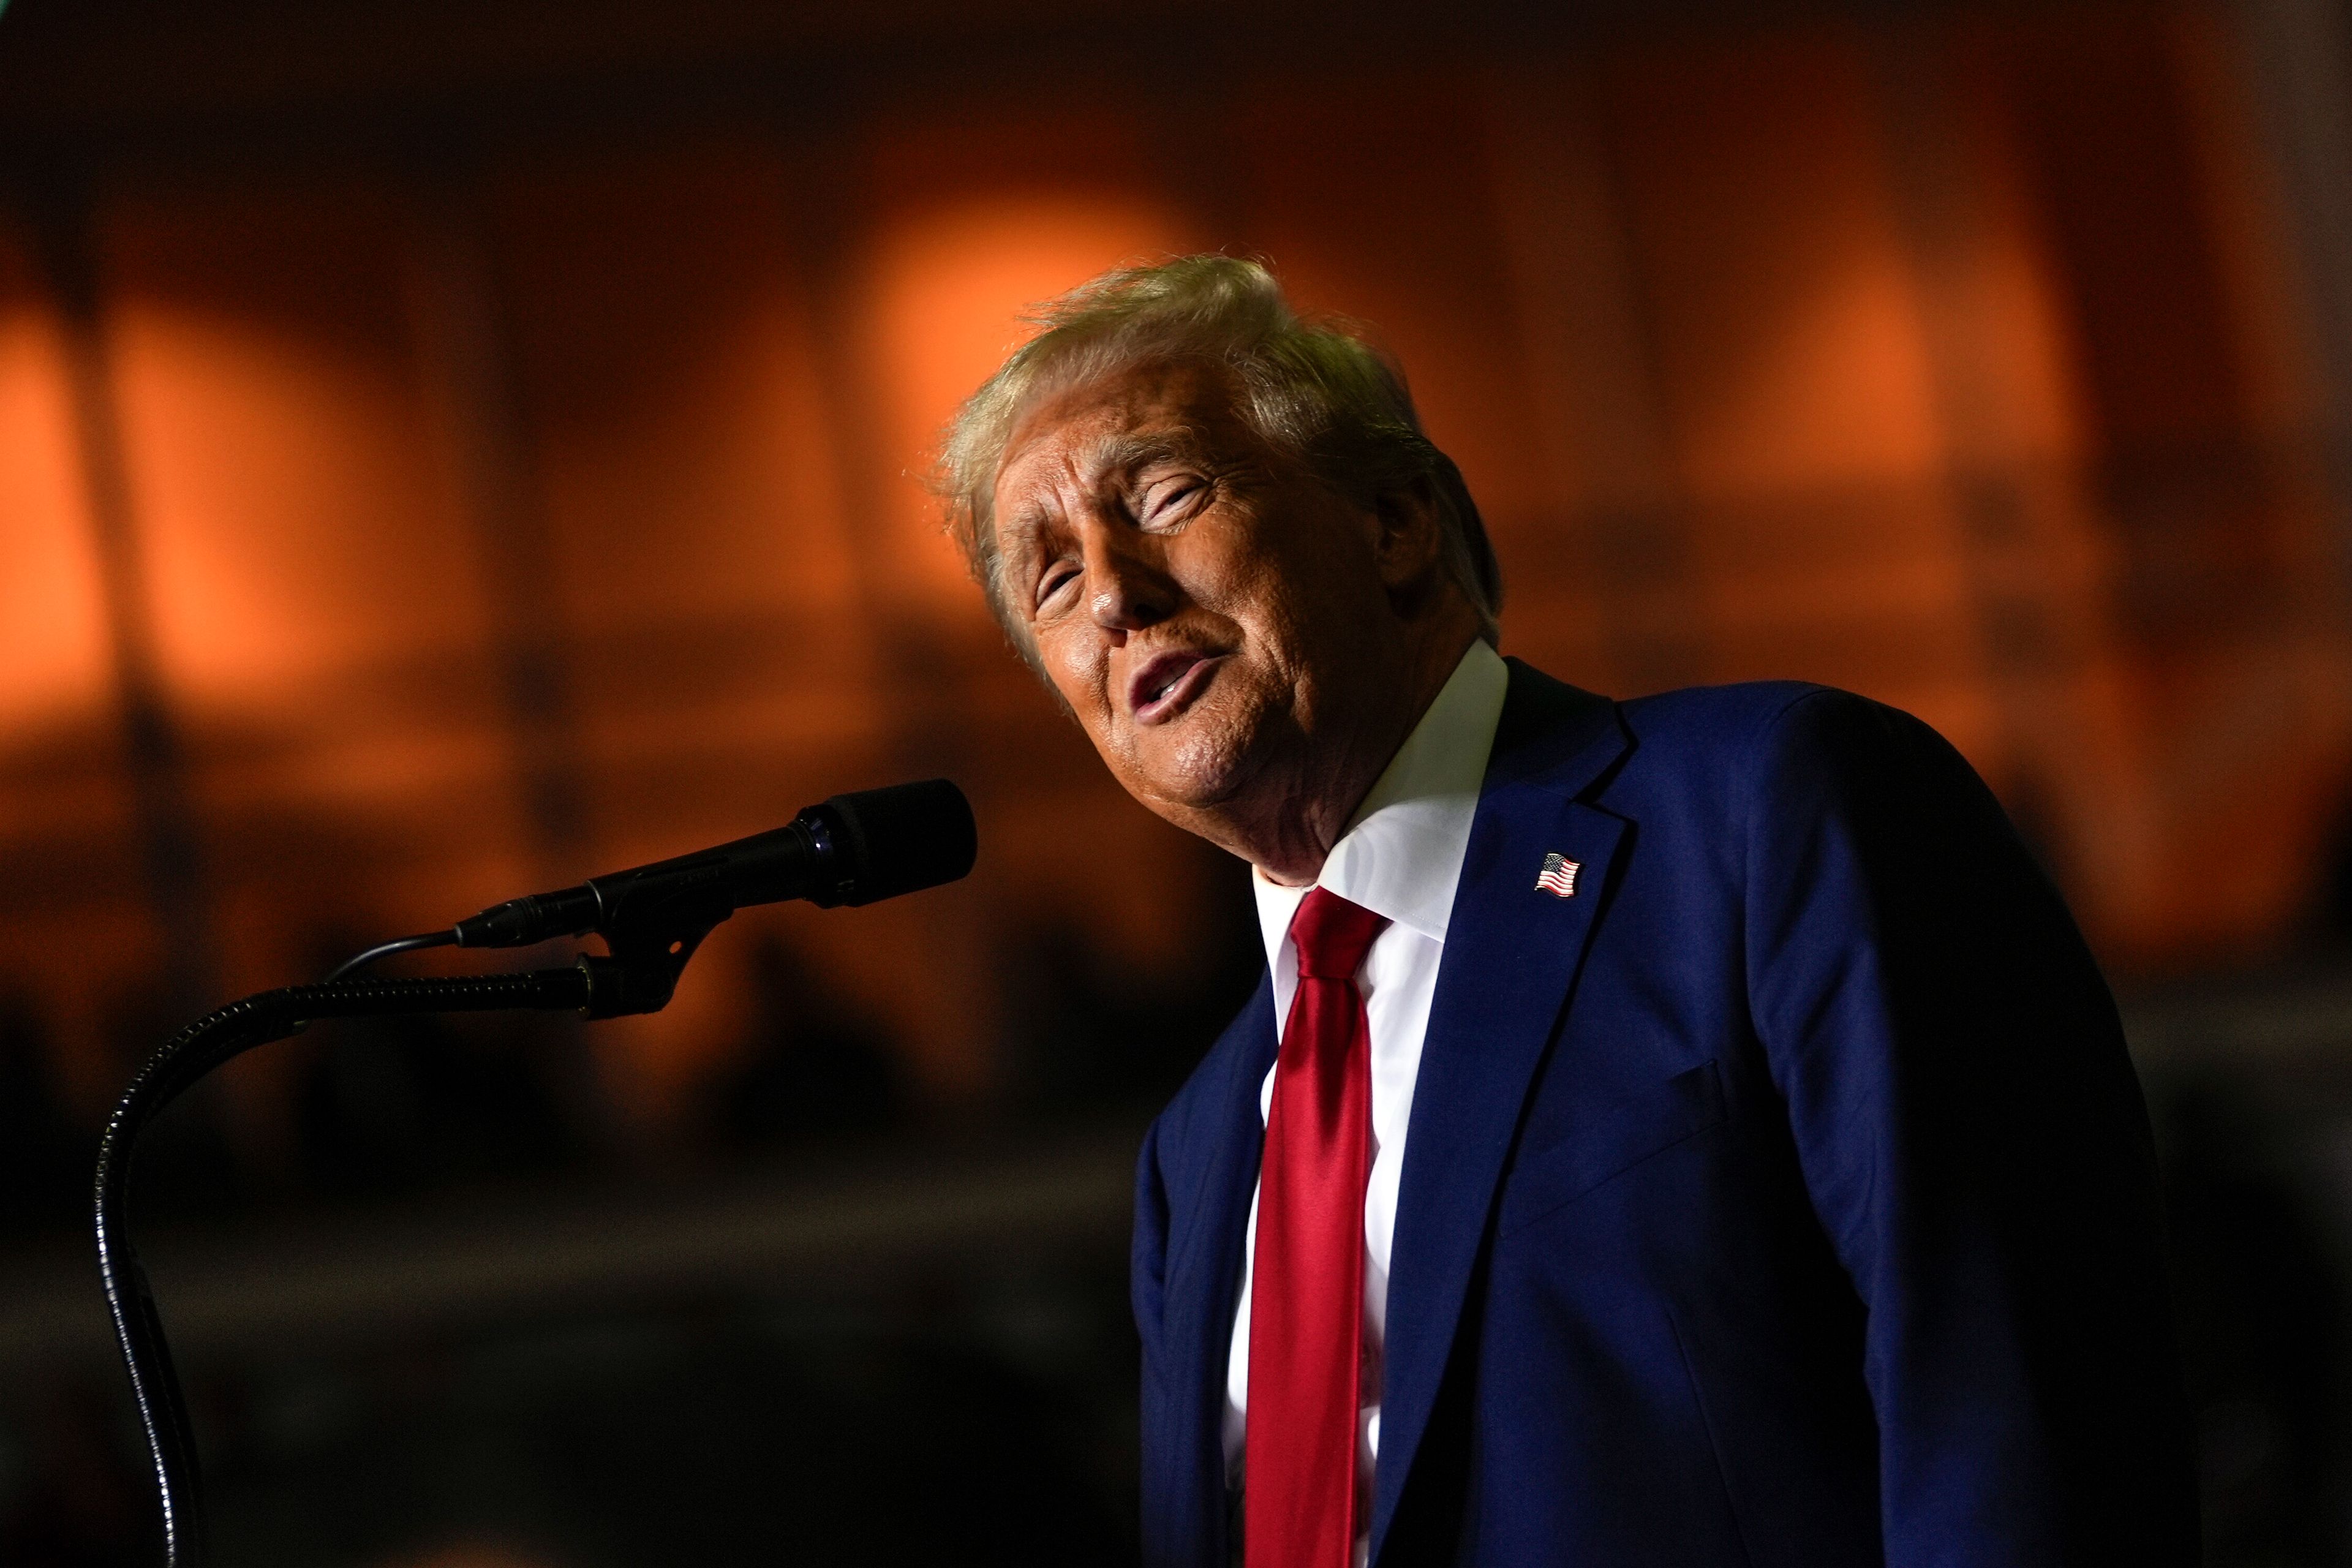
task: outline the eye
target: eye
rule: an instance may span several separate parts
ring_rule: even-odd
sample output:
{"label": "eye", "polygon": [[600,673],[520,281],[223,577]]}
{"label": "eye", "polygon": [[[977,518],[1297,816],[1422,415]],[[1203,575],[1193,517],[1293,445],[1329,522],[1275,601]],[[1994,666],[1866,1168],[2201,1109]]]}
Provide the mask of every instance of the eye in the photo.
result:
{"label": "eye", "polygon": [[1153,480],[1144,487],[1139,511],[1140,521],[1148,523],[1181,515],[1205,492],[1206,483],[1196,475],[1181,474]]}
{"label": "eye", "polygon": [[1036,605],[1042,609],[1059,595],[1064,588],[1076,582],[1081,574],[1075,561],[1066,559],[1051,563],[1041,574],[1036,593]]}

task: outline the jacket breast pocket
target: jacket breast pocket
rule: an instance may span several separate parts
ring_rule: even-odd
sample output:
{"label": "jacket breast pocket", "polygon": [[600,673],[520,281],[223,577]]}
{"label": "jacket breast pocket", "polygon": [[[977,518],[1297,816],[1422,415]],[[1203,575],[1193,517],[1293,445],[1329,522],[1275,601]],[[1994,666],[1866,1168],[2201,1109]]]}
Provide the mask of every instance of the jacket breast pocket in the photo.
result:
{"label": "jacket breast pocket", "polygon": [[1522,1152],[1507,1177],[1497,1229],[1505,1236],[1547,1216],[1633,1167],[1726,1121],[1727,1111],[1719,1068],[1712,1058],[1647,1090],[1580,1107],[1559,1137],[1539,1149]]}

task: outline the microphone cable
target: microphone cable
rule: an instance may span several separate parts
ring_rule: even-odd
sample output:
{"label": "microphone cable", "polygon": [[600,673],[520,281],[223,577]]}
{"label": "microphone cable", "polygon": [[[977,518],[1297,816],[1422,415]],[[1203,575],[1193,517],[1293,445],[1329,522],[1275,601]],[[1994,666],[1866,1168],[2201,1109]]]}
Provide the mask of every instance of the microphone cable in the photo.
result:
{"label": "microphone cable", "polygon": [[402,952],[457,944],[458,936],[453,928],[437,931],[408,936],[386,942],[366,949],[345,961],[325,976],[325,983],[331,984],[346,978],[384,958]]}

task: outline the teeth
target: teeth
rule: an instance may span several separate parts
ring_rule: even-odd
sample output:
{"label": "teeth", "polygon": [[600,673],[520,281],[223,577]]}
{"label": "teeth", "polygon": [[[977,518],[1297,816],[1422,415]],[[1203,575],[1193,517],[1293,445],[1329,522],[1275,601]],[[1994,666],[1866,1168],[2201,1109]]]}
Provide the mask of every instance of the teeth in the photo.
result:
{"label": "teeth", "polygon": [[[1163,700],[1200,661],[1192,659],[1181,662],[1161,683],[1149,691],[1140,706],[1148,706]],[[0,5],[5,5],[6,0],[0,0]]]}

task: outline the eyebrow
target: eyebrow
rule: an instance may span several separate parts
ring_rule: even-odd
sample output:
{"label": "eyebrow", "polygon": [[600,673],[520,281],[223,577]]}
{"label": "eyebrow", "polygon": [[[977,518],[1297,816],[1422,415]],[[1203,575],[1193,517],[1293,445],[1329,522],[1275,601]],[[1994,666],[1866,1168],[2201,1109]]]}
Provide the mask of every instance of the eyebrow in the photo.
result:
{"label": "eyebrow", "polygon": [[1090,486],[1110,474],[1128,475],[1159,461],[1203,460],[1206,447],[1200,432],[1186,425],[1158,431],[1107,435],[1091,443],[1081,461],[1081,469]]}

